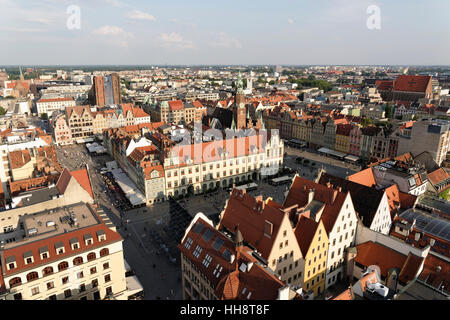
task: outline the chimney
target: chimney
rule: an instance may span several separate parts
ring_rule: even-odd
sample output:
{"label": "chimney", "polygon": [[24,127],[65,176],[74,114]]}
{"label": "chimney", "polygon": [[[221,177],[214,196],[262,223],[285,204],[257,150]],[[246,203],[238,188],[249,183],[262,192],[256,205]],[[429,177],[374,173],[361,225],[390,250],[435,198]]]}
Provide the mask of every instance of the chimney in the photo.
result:
{"label": "chimney", "polygon": [[415,241],[419,241],[420,237],[420,232],[416,232],[414,237]]}
{"label": "chimney", "polygon": [[314,188],[313,188],[309,190],[308,197],[308,203],[310,203],[314,198],[315,192]]}

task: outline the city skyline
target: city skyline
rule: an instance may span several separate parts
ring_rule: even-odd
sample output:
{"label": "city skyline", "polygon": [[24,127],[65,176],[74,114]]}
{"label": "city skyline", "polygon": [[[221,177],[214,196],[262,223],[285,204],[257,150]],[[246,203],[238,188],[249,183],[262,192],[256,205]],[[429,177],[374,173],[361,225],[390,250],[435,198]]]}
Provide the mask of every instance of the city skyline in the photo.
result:
{"label": "city skyline", "polygon": [[[442,40],[449,37],[449,23],[445,16],[450,6],[447,2],[435,0],[424,4],[417,1],[390,3],[386,1],[352,1],[348,0],[320,1],[315,3],[283,1],[274,6],[267,1],[259,1],[256,8],[253,3],[228,2],[219,4],[199,0],[188,4],[174,0],[169,4],[111,0],[80,1],[59,1],[47,0],[32,4],[22,1],[0,0],[0,4],[4,9],[0,15],[1,40],[7,49],[0,52],[0,65],[126,65],[130,60],[135,65],[345,65],[449,65],[450,44]],[[380,29],[368,29],[367,22],[370,16],[367,9],[375,4],[380,10]],[[76,5],[80,14],[79,28],[68,29],[68,20],[73,12],[67,9]],[[421,46],[417,45],[417,39],[421,39]],[[434,50],[438,43],[441,49]]]}

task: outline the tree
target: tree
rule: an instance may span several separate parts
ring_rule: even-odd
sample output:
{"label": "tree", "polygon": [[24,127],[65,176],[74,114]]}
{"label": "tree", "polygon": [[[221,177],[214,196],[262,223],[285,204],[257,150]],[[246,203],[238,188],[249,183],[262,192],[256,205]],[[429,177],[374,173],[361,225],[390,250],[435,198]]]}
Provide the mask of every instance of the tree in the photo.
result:
{"label": "tree", "polygon": [[387,103],[386,107],[385,108],[385,114],[386,118],[391,119],[393,116],[393,109],[390,103]]}
{"label": "tree", "polygon": [[40,116],[41,120],[48,120],[48,114],[46,113],[41,114],[41,118]]}
{"label": "tree", "polygon": [[361,122],[361,125],[364,127],[366,127],[374,124],[374,121],[372,119],[365,117],[367,118],[363,118]]}
{"label": "tree", "polygon": [[2,107],[0,105],[0,114],[2,117],[5,113],[6,115],[6,110]]}

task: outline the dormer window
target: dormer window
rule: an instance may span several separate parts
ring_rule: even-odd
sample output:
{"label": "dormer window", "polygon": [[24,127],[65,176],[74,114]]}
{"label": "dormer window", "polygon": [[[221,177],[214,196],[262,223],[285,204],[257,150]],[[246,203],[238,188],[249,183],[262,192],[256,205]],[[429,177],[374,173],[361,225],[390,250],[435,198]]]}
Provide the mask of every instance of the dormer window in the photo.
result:
{"label": "dormer window", "polygon": [[5,259],[6,265],[7,263],[8,270],[9,270],[13,269],[17,267],[15,256],[10,256]]}
{"label": "dormer window", "polygon": [[39,248],[39,252],[40,256],[41,259],[45,259],[49,258],[49,256],[48,247],[46,246],[44,247]]}
{"label": "dormer window", "polygon": [[87,234],[83,236],[85,243],[87,246],[90,245],[94,244],[93,243],[93,238],[91,234]]}
{"label": "dormer window", "polygon": [[73,239],[70,239],[70,242],[69,240],[72,250],[75,250],[80,248],[78,238],[71,238]]}
{"label": "dormer window", "polygon": [[65,253],[65,249],[63,244],[62,242],[58,242],[55,244],[55,248],[57,255],[59,255]]}
{"label": "dormer window", "polygon": [[32,251],[28,251],[23,254],[24,261],[26,265],[30,264],[34,262],[34,260]]}
{"label": "dormer window", "polygon": [[106,239],[106,235],[104,230],[100,230],[96,232],[97,238],[99,242],[105,241]]}

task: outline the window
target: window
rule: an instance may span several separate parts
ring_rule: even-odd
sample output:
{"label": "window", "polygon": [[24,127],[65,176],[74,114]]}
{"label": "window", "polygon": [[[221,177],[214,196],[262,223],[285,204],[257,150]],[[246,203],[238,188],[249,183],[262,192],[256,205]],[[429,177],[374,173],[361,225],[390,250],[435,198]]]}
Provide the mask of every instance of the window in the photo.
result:
{"label": "window", "polygon": [[68,283],[69,279],[69,278],[70,277],[66,276],[62,278],[62,283],[63,285]]}
{"label": "window", "polygon": [[103,264],[103,268],[104,270],[109,269],[110,265],[109,267],[109,262],[107,262]]}
{"label": "window", "polygon": [[110,295],[114,292],[112,292],[112,287],[110,286],[111,287],[107,287],[106,290],[106,295]]}
{"label": "window", "polygon": [[21,279],[20,277],[16,277],[12,279],[9,282],[10,288],[11,288],[21,285],[22,281],[21,283]]}
{"label": "window", "polygon": [[64,261],[59,264],[58,265],[58,270],[61,271],[68,269],[69,265],[68,266],[68,262]]}
{"label": "window", "polygon": [[79,287],[79,292],[82,292],[86,291],[86,288],[85,284],[81,284]]}
{"label": "window", "polygon": [[96,267],[91,267],[90,270],[90,274],[95,274],[97,272]]}
{"label": "window", "polygon": [[54,288],[54,283],[52,280],[51,282],[49,282],[45,285],[47,286],[47,290],[50,290]]}
{"label": "window", "polygon": [[48,275],[53,274],[53,269],[50,265],[49,267],[44,268],[42,272],[43,276],[47,276]]}
{"label": "window", "polygon": [[31,295],[36,295],[40,293],[39,288],[38,286],[31,289]]}
{"label": "window", "polygon": [[198,258],[201,252],[202,252],[202,248],[198,245],[197,245],[194,252],[193,253],[194,257]]}
{"label": "window", "polygon": [[22,300],[22,294],[20,293],[16,293],[18,294],[14,294],[14,300]]}
{"label": "window", "polygon": [[71,291],[72,290],[68,289],[64,291],[64,294],[65,298],[68,298],[72,296]]}
{"label": "window", "polygon": [[95,279],[93,280],[92,281],[92,287],[97,287],[98,285],[98,281],[99,280]]}
{"label": "window", "polygon": [[109,252],[108,248],[105,248],[101,250],[100,253],[100,257],[103,257],[109,254]]}
{"label": "window", "polygon": [[[212,260],[212,257],[208,254],[206,254],[202,263],[206,268],[208,268]],[[273,264],[275,264],[274,262]],[[275,263],[275,260],[274,261]]]}
{"label": "window", "polygon": [[92,253],[89,253],[87,257],[88,261],[92,261],[96,259],[96,256],[95,252],[90,252]]}
{"label": "window", "polygon": [[84,277],[84,275],[83,271],[77,273],[77,278],[80,279]]}
{"label": "window", "polygon": [[37,272],[32,272],[28,273],[26,277],[28,282],[33,281],[39,278],[39,277]]}
{"label": "window", "polygon": [[57,300],[57,296],[55,294],[50,296],[47,298],[50,300]]}
{"label": "window", "polygon": [[104,278],[105,282],[106,283],[111,281],[111,276],[109,273],[107,276],[106,274]]}
{"label": "window", "polygon": [[83,263],[83,258],[81,257],[77,257],[73,260],[73,264],[75,265],[79,265]]}

